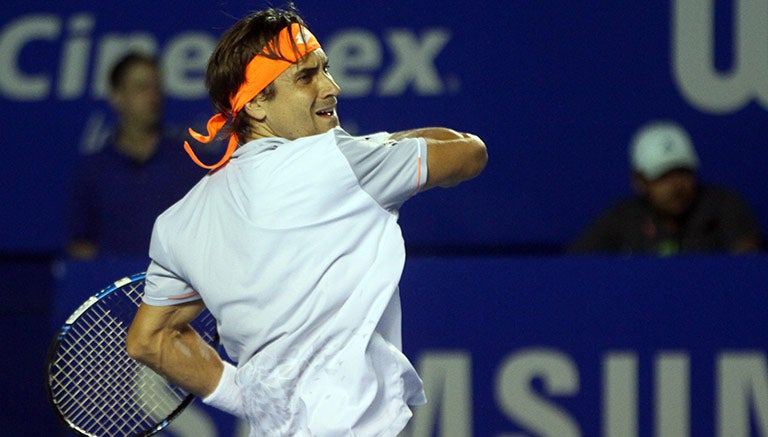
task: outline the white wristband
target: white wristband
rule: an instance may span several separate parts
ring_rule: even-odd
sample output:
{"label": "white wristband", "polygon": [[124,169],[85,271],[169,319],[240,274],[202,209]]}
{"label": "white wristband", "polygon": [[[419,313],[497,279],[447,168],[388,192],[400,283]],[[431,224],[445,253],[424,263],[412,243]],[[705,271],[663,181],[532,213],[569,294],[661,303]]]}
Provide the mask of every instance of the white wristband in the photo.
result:
{"label": "white wristband", "polygon": [[240,389],[235,381],[236,367],[225,361],[222,374],[217,386],[211,394],[202,399],[203,403],[211,406],[231,414],[244,420],[245,416],[243,401]]}

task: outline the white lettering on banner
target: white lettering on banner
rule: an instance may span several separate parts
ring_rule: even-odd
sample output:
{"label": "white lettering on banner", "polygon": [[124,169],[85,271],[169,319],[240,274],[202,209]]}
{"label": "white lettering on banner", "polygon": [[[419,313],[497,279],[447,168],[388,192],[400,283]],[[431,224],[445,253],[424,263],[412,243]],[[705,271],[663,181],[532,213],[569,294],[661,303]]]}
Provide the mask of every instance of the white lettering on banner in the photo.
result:
{"label": "white lettering on banner", "polygon": [[[74,15],[62,27],[62,19],[52,14],[35,14],[22,17],[4,27],[0,33],[0,58],[5,59],[0,65],[0,93],[9,98],[20,101],[41,101],[51,97],[54,75],[51,71],[31,73],[25,72],[20,68],[23,50],[30,44],[41,41],[55,43],[63,38],[61,56],[58,62],[58,82],[55,89],[57,98],[61,100],[72,100],[85,96],[90,71],[89,66],[93,66],[93,86],[91,91],[93,98],[105,98],[108,87],[108,73],[117,59],[129,51],[139,49],[155,55],[159,51],[155,36],[145,32],[137,32],[125,34],[107,34],[95,42],[91,34],[95,21],[93,14],[82,13]],[[164,74],[164,81],[171,96],[183,99],[197,99],[205,97],[204,76],[207,59],[216,42],[214,38],[206,33],[199,32],[192,34],[181,34],[171,39],[160,57]],[[95,59],[90,58],[95,50]]]}
{"label": "white lettering on banner", "polygon": [[[603,357],[603,400],[602,404],[603,420],[602,427],[604,436],[637,437],[639,432],[638,413],[639,409],[638,376],[639,368],[637,354],[630,352],[610,352]],[[690,435],[690,406],[689,359],[687,355],[680,353],[663,352],[655,358],[655,383],[654,388],[655,426],[656,436],[675,436],[682,437]]]}
{"label": "white lettering on banner", "polygon": [[[204,99],[207,95],[204,79],[208,58],[216,44],[216,37],[208,33],[191,31],[174,35],[161,47],[154,35],[146,32],[112,33],[92,35],[97,18],[91,13],[75,14],[65,20],[54,14],[37,13],[17,18],[0,29],[0,81],[0,95],[16,101],[41,101],[53,97],[63,100],[73,100],[83,97],[89,92],[93,98],[103,99],[108,92],[107,75],[115,61],[129,50],[140,49],[158,55],[163,71],[166,90],[170,97],[186,100]],[[416,95],[436,96],[459,91],[460,81],[456,76],[441,77],[434,62],[452,36],[447,29],[429,28],[418,33],[407,29],[388,30],[381,42],[376,35],[364,30],[340,30],[323,48],[330,54],[332,71],[345,97],[361,97],[373,94],[381,96],[395,96],[403,94],[409,89]],[[24,52],[32,43],[61,44],[61,57],[52,63],[41,64],[42,71],[24,71],[22,57],[34,54]],[[383,46],[387,48],[393,60],[390,64],[384,65]],[[57,72],[47,70],[49,64],[58,65]]]}
{"label": "white lettering on banner", "polygon": [[[757,429],[758,435],[768,436],[768,368],[765,355],[756,352],[750,353],[729,352],[723,354],[718,358],[717,367],[718,374],[717,399],[717,417],[718,437],[747,437],[751,435],[750,423],[754,423]],[[750,411],[754,411],[754,421],[750,420]]]}
{"label": "white lettering on banner", "polygon": [[694,107],[704,112],[719,114],[735,112],[755,98],[764,107],[768,107],[768,54],[768,0],[734,0],[733,65],[728,73],[717,72],[714,61],[715,51],[714,0],[691,1],[687,0],[674,0],[672,11],[672,68],[677,84],[685,99]]}
{"label": "white lettering on banner", "polygon": [[18,100],[34,101],[43,100],[48,97],[51,85],[50,77],[42,73],[34,74],[24,73],[18,68],[20,53],[27,44],[38,40],[55,41],[61,32],[60,20],[54,15],[40,14],[22,17],[4,27],[0,36],[0,59],[4,59],[0,64],[0,90],[4,96]]}
{"label": "white lettering on banner", "polygon": [[111,134],[113,129],[107,122],[107,117],[105,113],[101,111],[94,111],[88,118],[84,126],[80,141],[79,152],[86,155],[93,153],[101,149],[107,142]]}
{"label": "white lettering on banner", "polygon": [[691,421],[690,412],[690,359],[686,353],[660,353],[655,362],[655,404],[656,436],[678,436],[683,437],[691,435],[690,426]]}
{"label": "white lettering on banner", "polygon": [[604,358],[604,370],[602,376],[602,384],[604,393],[602,397],[603,435],[611,436],[637,437],[638,419],[637,415],[638,401],[637,385],[638,377],[638,364],[636,355],[628,352],[618,353],[607,354]]}
{"label": "white lettering on banner", "polygon": [[420,355],[417,365],[423,380],[428,403],[415,409],[414,415],[407,428],[402,434],[402,437],[433,436],[436,425],[442,435],[466,436],[471,435],[472,421],[471,357],[468,353],[454,351],[455,352],[432,352]]}
{"label": "white lettering on banner", "polygon": [[[539,436],[562,437],[581,436],[578,423],[562,409],[537,393],[531,386],[533,380],[541,381],[543,395],[562,396],[576,395],[579,390],[579,378],[577,365],[567,355],[557,351],[544,349],[534,351],[530,349],[512,354],[501,364],[495,383],[495,396],[498,404],[507,417],[517,424],[533,432]],[[526,434],[515,434],[503,433],[498,437],[524,437]]]}
{"label": "white lettering on banner", "polygon": [[[565,353],[551,349],[523,349],[508,356],[500,365],[494,383],[496,402],[501,413],[525,433],[497,432],[498,437],[561,436],[582,436],[581,426],[573,416],[551,398],[576,396],[581,390],[577,363]],[[471,353],[467,351],[425,351],[419,355],[417,368],[423,379],[429,403],[414,410],[414,416],[405,435],[409,437],[472,437],[472,410]],[[713,376],[717,393],[715,409],[717,416],[710,422],[717,427],[717,437],[748,437],[751,423],[758,434],[768,436],[768,368],[765,355],[760,352],[727,352],[717,354],[717,374]],[[607,351],[602,358],[602,414],[596,413],[588,418],[602,421],[602,436],[607,437],[631,437],[640,435],[639,410],[639,358],[635,351]],[[688,353],[663,351],[654,356],[654,425],[645,427],[653,430],[656,437],[691,437],[690,358]],[[600,409],[596,406],[587,410],[596,412]]]}
{"label": "white lettering on banner", "polygon": [[178,98],[193,99],[208,95],[204,85],[205,72],[207,68],[208,58],[215,48],[216,40],[211,36],[207,35],[203,36],[196,32],[189,32],[178,35],[172,39],[165,48],[165,54],[162,58],[161,67],[165,75],[165,91]]}
{"label": "white lettering on banner", "polygon": [[90,33],[94,24],[94,20],[89,16],[84,14],[75,16],[69,21],[67,26],[70,36],[64,44],[62,60],[60,64],[58,94],[59,98],[66,100],[83,94],[86,86],[85,75],[78,73],[81,71],[87,71],[89,57],[88,55],[91,49],[91,44]]}
{"label": "white lettering on banner", "polygon": [[426,31],[421,42],[408,31],[394,31],[389,33],[386,39],[395,56],[395,63],[391,65],[383,77],[379,86],[379,95],[386,96],[401,95],[409,84],[413,84],[416,94],[425,95],[439,95],[443,93],[443,86],[433,62],[434,60],[450,39],[450,33],[445,30],[435,29]]}
{"label": "white lettering on banner", "polygon": [[[330,39],[325,49],[331,61],[331,73],[342,89],[343,97],[361,97],[375,93],[380,96],[394,96],[403,94],[410,85],[415,94],[432,96],[445,94],[447,88],[436,67],[434,61],[450,40],[450,32],[445,29],[425,29],[421,40],[409,30],[393,30],[388,32],[385,38],[386,44],[394,56],[394,61],[386,70],[376,86],[372,73],[383,65],[383,54],[382,45],[375,35],[365,30],[351,30],[340,32]],[[458,82],[454,78],[448,82],[452,92],[458,92]]]}
{"label": "white lettering on banner", "polygon": [[325,51],[332,62],[329,68],[332,75],[339,85],[343,87],[343,94],[348,97],[363,96],[371,93],[374,86],[373,72],[379,69],[383,63],[382,47],[376,36],[371,31],[361,30],[351,30],[341,33],[330,39]]}

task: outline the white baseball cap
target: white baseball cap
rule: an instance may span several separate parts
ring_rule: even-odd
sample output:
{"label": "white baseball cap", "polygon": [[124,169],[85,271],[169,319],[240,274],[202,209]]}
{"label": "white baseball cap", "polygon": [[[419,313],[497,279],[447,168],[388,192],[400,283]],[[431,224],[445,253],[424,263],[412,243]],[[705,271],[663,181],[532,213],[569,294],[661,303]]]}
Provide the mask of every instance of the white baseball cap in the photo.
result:
{"label": "white baseball cap", "polygon": [[694,171],[698,168],[699,162],[697,154],[693,147],[689,134],[679,125],[673,122],[652,122],[642,127],[635,135],[630,145],[631,165],[633,170],[650,180],[654,180],[671,170],[681,168],[688,169]]}

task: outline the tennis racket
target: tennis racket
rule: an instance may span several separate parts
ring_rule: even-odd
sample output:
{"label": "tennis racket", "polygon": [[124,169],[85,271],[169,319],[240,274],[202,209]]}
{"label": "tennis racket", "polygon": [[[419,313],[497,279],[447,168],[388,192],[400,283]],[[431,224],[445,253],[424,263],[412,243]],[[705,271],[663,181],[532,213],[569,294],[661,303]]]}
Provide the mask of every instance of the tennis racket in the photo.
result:
{"label": "tennis racket", "polygon": [[[46,386],[50,401],[61,420],[79,435],[96,437],[119,436],[149,436],[163,429],[189,405],[194,396],[173,385],[150,369],[129,357],[125,350],[125,337],[141,300],[145,272],[116,281],[87,300],[68,318],[51,343],[46,360]],[[206,309],[192,324],[205,341],[215,347],[218,339],[215,320]]]}

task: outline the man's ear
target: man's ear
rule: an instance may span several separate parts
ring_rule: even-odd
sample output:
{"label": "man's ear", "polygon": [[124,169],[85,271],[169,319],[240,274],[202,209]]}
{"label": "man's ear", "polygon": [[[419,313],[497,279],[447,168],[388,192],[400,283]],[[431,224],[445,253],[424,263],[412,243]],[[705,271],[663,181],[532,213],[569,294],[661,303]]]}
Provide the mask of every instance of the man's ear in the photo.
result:
{"label": "man's ear", "polygon": [[266,118],[266,111],[260,101],[258,96],[252,100],[245,105],[244,108],[247,114],[251,117],[260,122],[264,121]]}

